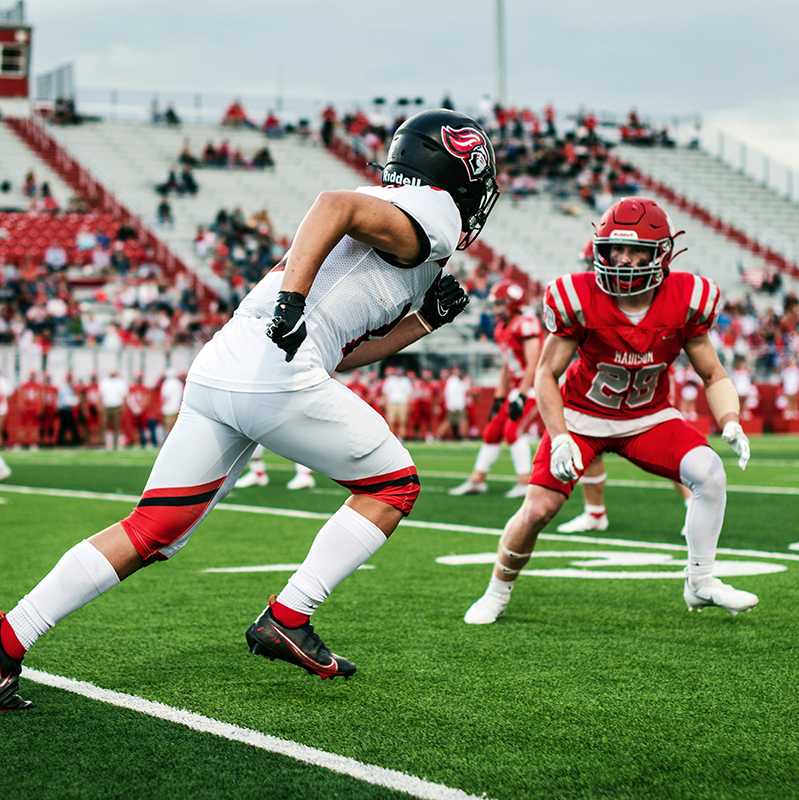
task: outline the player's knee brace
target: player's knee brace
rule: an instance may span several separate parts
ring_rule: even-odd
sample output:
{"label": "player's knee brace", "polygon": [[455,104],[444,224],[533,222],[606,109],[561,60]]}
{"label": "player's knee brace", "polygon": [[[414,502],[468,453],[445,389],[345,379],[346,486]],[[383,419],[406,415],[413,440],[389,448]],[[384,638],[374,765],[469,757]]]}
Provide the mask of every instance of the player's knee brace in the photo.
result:
{"label": "player's knee brace", "polygon": [[167,559],[179,550],[183,543],[173,547],[180,539],[190,533],[203,517],[225,479],[223,478],[200,486],[159,488],[145,491],[133,512],[121,523],[136,550],[145,562]]}
{"label": "player's knee brace", "polygon": [[418,496],[420,489],[420,484],[416,468],[412,465],[393,472],[356,481],[336,481],[354,494],[365,494],[400,510],[405,516],[409,514]]}

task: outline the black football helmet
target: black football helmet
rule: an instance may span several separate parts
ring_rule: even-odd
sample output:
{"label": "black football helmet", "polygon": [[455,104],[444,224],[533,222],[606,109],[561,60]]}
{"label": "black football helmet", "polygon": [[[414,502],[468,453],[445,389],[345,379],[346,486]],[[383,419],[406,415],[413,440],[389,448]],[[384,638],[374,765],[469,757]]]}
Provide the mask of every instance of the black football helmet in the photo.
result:
{"label": "black football helmet", "polygon": [[488,137],[479,124],[466,115],[445,109],[435,109],[418,113],[406,120],[397,130],[388,149],[387,161],[382,173],[382,184],[386,186],[409,185],[428,185],[447,191],[452,197],[460,213],[463,234],[456,249],[463,250],[474,241],[482,229],[499,196],[494,150]]}

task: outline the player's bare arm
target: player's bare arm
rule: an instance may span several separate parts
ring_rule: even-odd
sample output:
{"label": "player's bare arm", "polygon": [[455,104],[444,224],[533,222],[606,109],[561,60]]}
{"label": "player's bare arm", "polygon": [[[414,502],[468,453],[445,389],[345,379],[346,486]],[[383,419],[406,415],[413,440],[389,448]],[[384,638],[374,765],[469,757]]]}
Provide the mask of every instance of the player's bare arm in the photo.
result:
{"label": "player's bare arm", "polygon": [[722,438],[739,457],[738,464],[740,469],[744,470],[750,457],[750,446],[749,441],[739,422],[740,402],[734,386],[720,362],[717,354],[706,333],[688,340],[685,344],[685,350],[696,372],[703,381],[708,404],[717,423],[722,430]]}
{"label": "player's bare arm", "polygon": [[576,339],[551,335],[546,338],[535,373],[535,387],[537,404],[544,423],[551,437],[568,432],[563,413],[563,401],[558,382],[573,358],[579,343]]}
{"label": "player's bare arm", "polygon": [[707,333],[688,340],[685,344],[685,350],[694,369],[703,382],[710,407],[718,425],[723,428],[727,422],[738,422],[740,407],[739,399],[731,380],[727,374]]}
{"label": "player's bare arm", "polygon": [[296,292],[306,297],[322,263],[339,241],[347,235],[382,252],[390,253],[402,264],[413,264],[420,253],[420,244],[413,224],[405,213],[387,201],[354,191],[331,191],[320,194],[300,225],[292,245],[280,291]]}

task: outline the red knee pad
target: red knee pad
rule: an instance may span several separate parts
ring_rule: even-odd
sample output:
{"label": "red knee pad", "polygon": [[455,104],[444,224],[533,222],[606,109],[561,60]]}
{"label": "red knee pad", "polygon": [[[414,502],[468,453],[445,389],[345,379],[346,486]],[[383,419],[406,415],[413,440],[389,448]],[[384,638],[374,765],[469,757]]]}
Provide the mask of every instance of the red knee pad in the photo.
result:
{"label": "red knee pad", "polygon": [[354,494],[365,494],[400,510],[405,516],[409,514],[418,496],[420,489],[420,484],[416,468],[412,465],[394,472],[356,481],[336,481]]}
{"label": "red knee pad", "polygon": [[226,478],[222,478],[202,485],[187,487],[171,487],[152,489],[145,492],[133,512],[121,522],[132,543],[144,561],[164,560],[168,557],[159,551],[175,542],[197,524]]}

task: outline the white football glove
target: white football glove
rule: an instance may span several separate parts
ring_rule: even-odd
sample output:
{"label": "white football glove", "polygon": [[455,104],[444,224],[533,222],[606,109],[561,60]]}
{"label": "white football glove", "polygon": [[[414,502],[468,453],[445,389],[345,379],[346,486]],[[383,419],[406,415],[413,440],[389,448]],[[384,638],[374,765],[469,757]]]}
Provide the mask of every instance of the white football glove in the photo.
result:
{"label": "white football glove", "polygon": [[741,426],[738,422],[730,421],[725,424],[722,434],[722,439],[729,444],[733,451],[739,456],[738,465],[741,470],[744,470],[750,457],[750,444],[748,439]]}
{"label": "white football glove", "polygon": [[552,438],[550,468],[552,475],[564,483],[577,480],[579,476],[579,471],[583,471],[583,464],[580,449],[569,433],[562,433]]}

